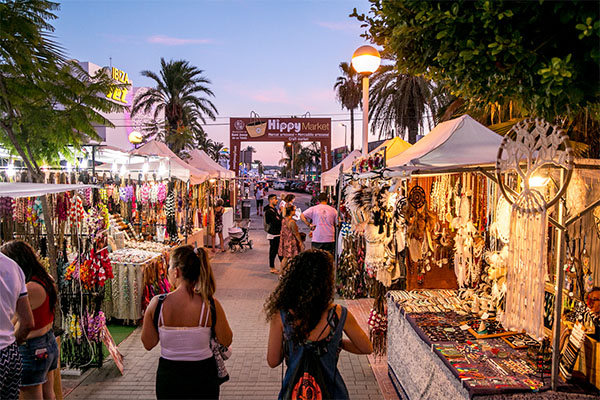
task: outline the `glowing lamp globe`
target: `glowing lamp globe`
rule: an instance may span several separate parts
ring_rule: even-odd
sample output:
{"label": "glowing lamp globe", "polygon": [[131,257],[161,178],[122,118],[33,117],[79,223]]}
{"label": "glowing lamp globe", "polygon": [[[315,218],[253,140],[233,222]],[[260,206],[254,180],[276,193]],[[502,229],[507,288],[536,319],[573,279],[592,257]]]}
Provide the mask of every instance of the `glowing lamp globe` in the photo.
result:
{"label": "glowing lamp globe", "polygon": [[352,66],[358,73],[363,74],[370,74],[376,71],[379,67],[381,62],[381,58],[378,50],[373,47],[368,45],[364,45],[357,49],[354,53],[352,57]]}
{"label": "glowing lamp globe", "polygon": [[141,133],[137,131],[133,131],[129,134],[128,138],[129,142],[134,145],[137,144],[141,143],[143,139]]}

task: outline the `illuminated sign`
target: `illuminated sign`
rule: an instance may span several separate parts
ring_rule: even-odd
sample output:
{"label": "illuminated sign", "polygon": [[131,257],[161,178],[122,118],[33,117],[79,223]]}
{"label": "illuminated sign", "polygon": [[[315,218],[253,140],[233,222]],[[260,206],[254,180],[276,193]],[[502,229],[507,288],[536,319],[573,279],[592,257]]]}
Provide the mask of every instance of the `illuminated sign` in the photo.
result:
{"label": "illuminated sign", "polygon": [[[127,104],[126,96],[129,89],[125,88],[123,89],[116,88],[107,93],[106,97],[111,99],[122,103]],[[117,82],[126,84],[131,85],[131,81],[129,81],[128,74],[123,71],[116,68],[112,66],[111,75],[112,79]]]}

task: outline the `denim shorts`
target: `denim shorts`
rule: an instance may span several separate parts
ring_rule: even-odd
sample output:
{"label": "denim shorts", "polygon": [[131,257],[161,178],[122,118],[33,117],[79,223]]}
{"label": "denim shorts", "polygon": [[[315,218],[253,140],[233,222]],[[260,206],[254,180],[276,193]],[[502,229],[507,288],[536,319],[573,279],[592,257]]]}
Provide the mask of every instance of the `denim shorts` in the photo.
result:
{"label": "denim shorts", "polygon": [[51,329],[47,334],[39,337],[29,339],[23,344],[19,346],[19,351],[22,359],[23,367],[21,383],[21,387],[28,386],[33,386],[45,383],[47,380],[47,373],[57,368],[59,353],[56,339]]}

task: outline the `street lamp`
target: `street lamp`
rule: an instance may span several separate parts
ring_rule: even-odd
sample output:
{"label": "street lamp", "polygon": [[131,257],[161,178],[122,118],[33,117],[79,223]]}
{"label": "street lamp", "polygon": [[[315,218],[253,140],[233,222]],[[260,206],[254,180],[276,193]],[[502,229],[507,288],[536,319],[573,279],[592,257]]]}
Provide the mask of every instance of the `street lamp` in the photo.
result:
{"label": "street lamp", "polygon": [[381,59],[379,52],[371,46],[366,45],[358,48],[354,53],[352,57],[352,65],[355,70],[363,76],[362,84],[363,98],[363,142],[362,155],[367,157],[368,151],[368,114],[369,92],[369,75],[376,71],[380,67]]}
{"label": "street lamp", "polygon": [[345,147],[344,151],[347,152],[347,125],[343,123],[339,123],[341,124],[339,125],[344,127],[345,137],[344,145]]}

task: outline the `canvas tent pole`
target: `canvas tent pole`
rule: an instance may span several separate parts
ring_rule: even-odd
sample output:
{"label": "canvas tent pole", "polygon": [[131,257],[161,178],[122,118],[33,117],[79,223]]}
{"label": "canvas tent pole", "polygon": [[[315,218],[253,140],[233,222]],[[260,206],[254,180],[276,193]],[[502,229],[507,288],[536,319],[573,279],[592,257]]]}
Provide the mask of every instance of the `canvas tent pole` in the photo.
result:
{"label": "canvas tent pole", "polygon": [[[560,352],[560,334],[562,307],[562,300],[564,281],[564,271],[563,267],[564,249],[564,231],[558,228],[556,241],[558,248],[556,251],[556,255],[555,272],[556,270],[555,287],[554,320],[553,332],[552,374],[551,386],[553,391],[556,391],[558,384]],[[558,205],[558,223],[562,225],[564,222],[564,202],[561,198]],[[564,169],[560,170],[560,186],[562,187],[564,180]]]}

